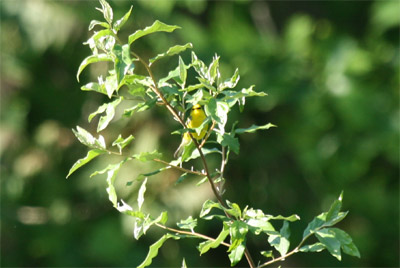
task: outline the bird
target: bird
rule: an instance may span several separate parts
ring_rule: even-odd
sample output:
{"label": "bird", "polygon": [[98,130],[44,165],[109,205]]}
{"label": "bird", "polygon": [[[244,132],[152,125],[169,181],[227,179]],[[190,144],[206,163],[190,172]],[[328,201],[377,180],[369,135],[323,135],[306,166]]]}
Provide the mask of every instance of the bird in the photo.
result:
{"label": "bird", "polygon": [[[200,104],[194,104],[191,110],[190,117],[190,118],[187,124],[187,128],[191,128],[194,129],[200,127],[206,118],[206,115],[203,109]],[[183,135],[181,143],[176,151],[175,150],[174,157],[176,157],[182,154],[186,145],[187,145],[191,142],[191,138],[189,134],[189,132],[185,132]],[[196,140],[200,140],[203,139],[207,132],[208,127],[207,123],[203,128],[199,134],[197,132],[193,132],[192,135]]]}

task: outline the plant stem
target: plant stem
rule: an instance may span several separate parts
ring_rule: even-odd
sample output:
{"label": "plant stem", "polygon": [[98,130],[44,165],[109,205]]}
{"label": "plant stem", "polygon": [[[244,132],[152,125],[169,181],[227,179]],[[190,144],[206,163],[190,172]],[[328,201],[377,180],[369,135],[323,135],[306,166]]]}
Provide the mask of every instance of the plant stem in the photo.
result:
{"label": "plant stem", "polygon": [[153,161],[161,163],[166,165],[175,169],[177,169],[186,173],[188,173],[200,176],[207,176],[205,175],[207,174],[196,171],[189,170],[178,166],[172,165],[166,161],[159,159],[153,159]]}
{"label": "plant stem", "polygon": [[[184,128],[187,129],[186,125],[182,118],[180,117],[176,111],[165,98],[158,88],[157,83],[155,77],[152,72],[149,65],[140,57],[135,53],[131,51],[132,55],[138,59],[143,65],[147,71],[154,84],[154,87],[151,87],[152,91],[159,97],[169,111]],[[210,174],[207,162],[203,153],[200,145],[197,141],[193,136],[191,132],[188,133],[200,155],[201,159],[205,172],[205,174],[210,184],[212,190],[214,194],[218,201],[223,207],[228,208],[224,200],[221,195],[218,191],[216,186]],[[247,248],[246,247],[244,253],[247,260],[249,264],[250,268],[255,268],[254,262]],[[225,212],[226,216],[232,219],[232,216]]]}
{"label": "plant stem", "polygon": [[[196,237],[199,238],[211,241],[215,241],[216,239],[213,238],[199,233],[187,231],[171,228],[166,226],[159,223],[156,223],[154,224],[161,228],[169,231],[181,234],[183,234]],[[232,246],[230,244],[225,242],[221,242],[221,244],[227,247],[228,247]]]}

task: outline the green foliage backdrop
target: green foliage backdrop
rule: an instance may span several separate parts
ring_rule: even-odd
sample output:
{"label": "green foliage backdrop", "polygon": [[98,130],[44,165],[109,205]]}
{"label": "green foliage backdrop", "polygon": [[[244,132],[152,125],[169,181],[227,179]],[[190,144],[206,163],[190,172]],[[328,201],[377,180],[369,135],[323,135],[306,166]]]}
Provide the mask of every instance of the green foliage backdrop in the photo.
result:
{"label": "green foliage backdrop", "polygon": [[[111,1],[117,17],[121,17],[133,3],[135,24],[127,24],[144,28],[156,19],[183,27],[172,35],[160,35],[135,43],[136,48],[151,58],[173,44],[191,42],[200,57],[210,62],[216,51],[221,57],[220,66],[223,73],[233,73],[236,66],[242,71],[239,86],[257,85],[257,90],[269,93],[269,98],[249,100],[245,112],[234,115],[246,126],[273,122],[278,128],[241,137],[241,153],[239,157],[232,156],[226,170],[227,184],[227,199],[234,199],[239,205],[250,204],[274,214],[298,214],[307,221],[327,207],[343,188],[345,197],[344,209],[352,211],[341,227],[351,234],[362,255],[361,259],[345,256],[341,263],[326,254],[299,254],[286,261],[286,266],[399,266],[399,107],[399,3],[395,1],[360,2],[356,1],[336,2],[186,1],[144,1]],[[105,98],[82,92],[74,77],[79,64],[88,53],[82,43],[88,39],[87,26],[92,18],[101,17],[94,7],[98,6],[98,1],[1,1],[1,144],[1,266],[136,266],[145,258],[149,245],[159,238],[159,234],[149,234],[138,242],[133,239],[131,220],[111,208],[105,189],[106,182],[100,178],[88,179],[89,173],[106,165],[99,161],[73,174],[68,182],[64,179],[71,165],[86,152],[76,141],[70,129],[78,125],[90,128],[86,118]],[[198,212],[199,204],[211,196],[209,186],[196,187],[194,182],[174,186],[177,174],[172,171],[148,182],[147,200],[154,200],[146,210],[160,211],[164,207],[174,211],[177,218],[184,218]],[[172,153],[180,143],[180,137],[171,140],[170,132],[176,129],[176,123],[162,112],[144,112],[134,124],[129,121],[119,122],[126,130],[125,137],[136,131],[135,151],[149,151],[159,146],[164,153]],[[189,267],[214,265],[229,266],[222,249],[206,253],[206,258],[199,258],[193,241],[167,241],[158,258],[153,260],[153,266],[179,266],[184,255]],[[131,165],[119,174],[128,180],[157,166]],[[83,74],[81,80],[95,77],[102,67],[94,66]],[[126,200],[134,197],[132,187],[122,187],[121,196]],[[154,72],[162,73],[176,63],[167,61]],[[306,227],[292,224],[292,234],[299,233]],[[203,226],[204,233],[216,234],[221,230]],[[103,135],[115,136],[110,128]],[[191,55],[183,54],[185,60]]]}

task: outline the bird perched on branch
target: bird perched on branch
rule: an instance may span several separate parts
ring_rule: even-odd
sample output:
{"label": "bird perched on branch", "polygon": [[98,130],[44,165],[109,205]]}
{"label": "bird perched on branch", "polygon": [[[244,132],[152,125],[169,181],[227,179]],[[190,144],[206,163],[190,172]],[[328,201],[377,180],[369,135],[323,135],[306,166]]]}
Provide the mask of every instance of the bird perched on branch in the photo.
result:
{"label": "bird perched on branch", "polygon": [[[191,108],[190,118],[187,124],[187,128],[195,129],[196,128],[200,127],[206,118],[206,116],[203,109],[202,109],[201,105],[197,104],[196,104]],[[185,132],[183,135],[181,144],[180,145],[174,154],[174,158],[182,154],[186,145],[187,145],[191,142],[191,138],[189,132]],[[201,140],[206,135],[208,127],[208,125],[205,125],[199,134],[196,132],[191,133],[193,137],[197,140]]]}

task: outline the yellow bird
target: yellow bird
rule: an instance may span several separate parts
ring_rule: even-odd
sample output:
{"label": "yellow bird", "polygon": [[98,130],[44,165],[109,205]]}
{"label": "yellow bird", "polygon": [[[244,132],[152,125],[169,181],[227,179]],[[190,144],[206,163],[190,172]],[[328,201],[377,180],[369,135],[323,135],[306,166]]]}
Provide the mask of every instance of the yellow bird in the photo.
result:
{"label": "yellow bird", "polygon": [[[206,118],[206,116],[200,104],[196,104],[191,108],[190,119],[188,123],[187,122],[187,127],[190,128],[194,129],[200,127]],[[174,157],[176,157],[182,153],[184,149],[184,147],[190,143],[191,142],[191,138],[189,134],[189,132],[185,132],[182,138],[182,141],[180,145],[174,154]],[[193,138],[197,140],[201,140],[206,135],[208,127],[206,124],[199,134],[195,132],[192,133]]]}

